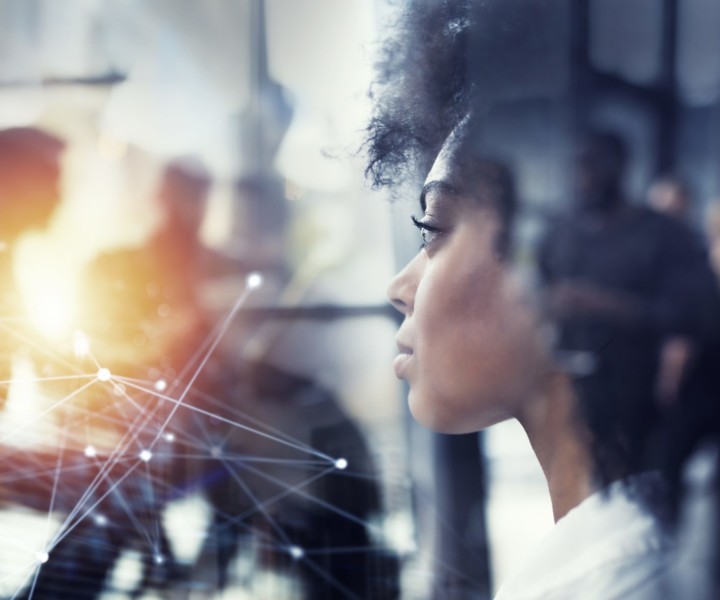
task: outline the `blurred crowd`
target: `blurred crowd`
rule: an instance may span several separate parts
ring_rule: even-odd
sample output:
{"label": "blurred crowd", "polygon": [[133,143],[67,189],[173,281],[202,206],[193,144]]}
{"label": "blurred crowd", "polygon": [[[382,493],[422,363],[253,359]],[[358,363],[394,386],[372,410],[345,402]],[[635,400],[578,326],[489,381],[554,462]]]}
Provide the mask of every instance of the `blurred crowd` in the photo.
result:
{"label": "blurred crowd", "polygon": [[[346,414],[334,394],[311,380],[269,364],[262,356],[245,357],[243,348],[268,317],[234,310],[224,322],[201,297],[207,283],[227,276],[245,283],[242,299],[263,283],[271,292],[289,277],[281,247],[286,222],[284,190],[269,173],[240,179],[235,186],[236,201],[244,203],[246,227],[261,239],[256,252],[241,259],[209,249],[199,238],[211,182],[209,174],[197,160],[179,157],[165,166],[155,198],[162,219],[143,245],[100,254],[87,266],[79,287],[77,344],[68,353],[36,343],[13,270],[16,240],[29,231],[45,227],[60,202],[60,158],[65,144],[52,135],[30,127],[0,130],[0,301],[0,363],[3,401],[12,385],[14,360],[20,353],[32,362],[41,390],[56,400],[52,414],[61,431],[60,438],[26,448],[8,442],[13,432],[3,435],[0,504],[60,515],[64,522],[49,544],[38,574],[13,597],[95,599],[109,589],[117,563],[130,551],[140,553],[141,576],[126,593],[135,598],[151,591],[220,593],[230,587],[251,589],[256,573],[264,570],[293,583],[270,594],[317,599],[346,595],[359,598],[397,598],[398,559],[384,545],[376,528],[384,507],[377,470],[361,428]],[[208,516],[203,524],[173,532],[166,528],[166,516],[178,504],[198,497]],[[188,556],[177,537],[196,539],[200,547]],[[81,387],[72,376],[89,372],[94,385]],[[254,565],[252,573],[238,574],[242,562]]]}

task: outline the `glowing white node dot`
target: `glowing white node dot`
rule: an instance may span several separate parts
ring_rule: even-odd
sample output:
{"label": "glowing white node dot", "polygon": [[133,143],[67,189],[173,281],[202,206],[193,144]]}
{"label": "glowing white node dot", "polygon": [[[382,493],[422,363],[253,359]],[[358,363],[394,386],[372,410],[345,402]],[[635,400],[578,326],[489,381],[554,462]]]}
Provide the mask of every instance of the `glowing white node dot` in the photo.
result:
{"label": "glowing white node dot", "polygon": [[152,458],[152,453],[150,450],[144,449],[146,450],[142,450],[139,454],[139,458],[144,462],[149,462]]}
{"label": "glowing white node dot", "polygon": [[158,554],[157,553],[154,557],[154,560],[155,564],[160,565],[162,565],[164,562],[164,558],[162,555]]}
{"label": "glowing white node dot", "polygon": [[255,272],[251,272],[247,277],[246,282],[248,289],[255,289],[261,286],[263,282],[263,277],[261,273]]}
{"label": "glowing white node dot", "polygon": [[340,458],[336,460],[334,464],[337,469],[342,470],[346,469],[348,465],[348,461],[344,458]]}
{"label": "glowing white node dot", "polygon": [[94,520],[95,524],[101,527],[102,527],[106,526],[108,522],[107,517],[101,514],[99,514],[94,516]]}
{"label": "glowing white node dot", "polygon": [[175,441],[175,435],[172,433],[165,433],[163,437],[167,442],[171,442]]}
{"label": "glowing white node dot", "polygon": [[44,551],[40,551],[36,553],[36,557],[38,561],[38,562],[43,564],[48,562],[49,558],[49,554]]}
{"label": "glowing white node dot", "polygon": [[222,455],[222,449],[219,447],[213,447],[210,452],[212,457],[217,458]]}
{"label": "glowing white node dot", "polygon": [[155,382],[154,386],[157,391],[162,392],[166,390],[167,386],[167,382],[164,379],[160,379]]}
{"label": "glowing white node dot", "polygon": [[84,453],[86,457],[91,458],[97,456],[97,450],[92,445],[88,445],[84,450]]}
{"label": "glowing white node dot", "polygon": [[109,369],[103,367],[98,370],[97,376],[100,381],[106,382],[110,380],[112,376],[112,375]]}
{"label": "glowing white node dot", "polygon": [[304,557],[304,553],[303,549],[297,546],[291,546],[287,549],[291,557],[295,559],[300,559]]}

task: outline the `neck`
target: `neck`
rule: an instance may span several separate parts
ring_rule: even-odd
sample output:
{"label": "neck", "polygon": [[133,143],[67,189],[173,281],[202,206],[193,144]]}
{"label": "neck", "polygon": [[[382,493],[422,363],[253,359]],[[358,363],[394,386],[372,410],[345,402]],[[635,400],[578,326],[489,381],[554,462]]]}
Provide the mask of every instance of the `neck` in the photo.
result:
{"label": "neck", "polygon": [[528,408],[518,418],[526,432],[546,478],[551,499],[554,519],[556,522],[595,491],[592,482],[592,461],[586,437],[583,433],[575,415],[575,406],[576,400],[569,380],[565,374],[554,373],[549,374],[545,394],[530,402]]}

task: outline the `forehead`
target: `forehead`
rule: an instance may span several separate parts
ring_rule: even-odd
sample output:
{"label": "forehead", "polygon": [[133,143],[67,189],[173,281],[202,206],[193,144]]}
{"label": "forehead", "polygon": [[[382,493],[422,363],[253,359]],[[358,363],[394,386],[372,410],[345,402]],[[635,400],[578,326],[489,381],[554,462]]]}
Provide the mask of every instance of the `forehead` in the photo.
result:
{"label": "forehead", "polygon": [[426,177],[424,184],[426,185],[434,181],[447,181],[451,175],[453,168],[452,160],[453,156],[451,145],[449,140],[444,143],[431,168]]}
{"label": "forehead", "polygon": [[451,136],[443,145],[425,179],[420,199],[422,209],[426,210],[426,198],[436,194],[449,195],[460,195],[460,191],[462,187],[455,152],[456,144],[454,144]]}

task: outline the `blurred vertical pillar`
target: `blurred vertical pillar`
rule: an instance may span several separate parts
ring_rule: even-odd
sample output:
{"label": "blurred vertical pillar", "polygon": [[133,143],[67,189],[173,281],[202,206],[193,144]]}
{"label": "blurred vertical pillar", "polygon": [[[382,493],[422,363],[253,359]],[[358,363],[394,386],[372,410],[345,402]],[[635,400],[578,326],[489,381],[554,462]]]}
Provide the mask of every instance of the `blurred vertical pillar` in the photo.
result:
{"label": "blurred vertical pillar", "polygon": [[576,133],[582,131],[587,128],[590,99],[593,95],[589,46],[589,0],[575,0],[570,5],[570,18],[571,22],[570,31],[571,83],[569,87],[572,131]]}
{"label": "blurred vertical pillar", "polygon": [[274,174],[273,164],[276,153],[291,121],[292,110],[283,93],[282,88],[270,75],[268,67],[265,4],[264,0],[252,0],[250,13],[249,44],[250,65],[249,74],[250,79],[248,87],[250,91],[248,104],[240,116],[241,142],[241,163],[239,171],[244,175]]}
{"label": "blurred vertical pillar", "polygon": [[678,126],[679,100],[677,81],[678,0],[663,0],[663,34],[661,62],[662,66],[661,87],[665,90],[659,108],[658,141],[658,153],[656,157],[656,169],[659,173],[673,171],[676,165],[677,130]]}
{"label": "blurred vertical pillar", "polygon": [[482,440],[483,433],[451,436],[439,434],[434,435],[434,465],[436,488],[436,499],[435,565],[432,598],[436,600],[451,598],[455,600],[479,600],[490,597],[491,590],[489,553],[486,523],[486,471]]}

